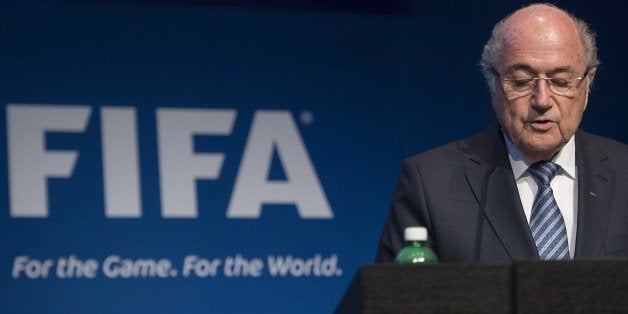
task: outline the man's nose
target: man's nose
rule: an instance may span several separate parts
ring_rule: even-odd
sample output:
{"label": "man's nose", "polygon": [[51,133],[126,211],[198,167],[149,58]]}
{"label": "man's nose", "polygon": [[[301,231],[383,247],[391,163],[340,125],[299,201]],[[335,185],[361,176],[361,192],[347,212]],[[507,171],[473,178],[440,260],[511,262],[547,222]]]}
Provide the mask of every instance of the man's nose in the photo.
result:
{"label": "man's nose", "polygon": [[548,80],[545,78],[538,78],[536,82],[535,86],[533,90],[533,96],[531,100],[533,106],[538,107],[544,108],[551,107],[551,92]]}

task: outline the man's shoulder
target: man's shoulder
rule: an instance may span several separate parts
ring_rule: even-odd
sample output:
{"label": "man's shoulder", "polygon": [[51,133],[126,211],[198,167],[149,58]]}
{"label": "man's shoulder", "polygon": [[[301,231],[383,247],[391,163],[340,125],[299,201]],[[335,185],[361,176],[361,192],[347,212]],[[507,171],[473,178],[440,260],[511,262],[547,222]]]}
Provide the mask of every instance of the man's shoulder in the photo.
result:
{"label": "man's shoulder", "polygon": [[603,154],[607,154],[623,158],[628,158],[628,145],[613,139],[593,134],[587,133],[583,131],[580,131],[577,136],[581,136],[581,141],[585,144],[587,150],[594,150]]}
{"label": "man's shoulder", "polygon": [[578,132],[576,139],[576,149],[578,153],[578,144],[579,142],[582,146],[579,151],[588,159],[588,162],[599,162],[608,167],[618,174],[621,173],[623,177],[628,176],[628,146],[624,143],[605,137],[582,132]]}
{"label": "man's shoulder", "polygon": [[454,141],[444,145],[436,147],[414,155],[405,160],[406,163],[419,164],[437,165],[445,163],[450,164],[454,162],[465,160],[484,152],[488,149],[495,149],[491,142],[496,140],[496,136],[492,136],[490,130],[475,134],[459,140]]}

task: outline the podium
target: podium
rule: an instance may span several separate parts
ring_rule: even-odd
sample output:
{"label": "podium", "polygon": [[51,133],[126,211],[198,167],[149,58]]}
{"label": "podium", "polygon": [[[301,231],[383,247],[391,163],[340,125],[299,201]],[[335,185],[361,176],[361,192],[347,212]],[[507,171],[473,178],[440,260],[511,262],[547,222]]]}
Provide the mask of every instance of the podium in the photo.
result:
{"label": "podium", "polygon": [[518,262],[511,265],[492,266],[447,264],[427,266],[367,265],[360,268],[337,308],[335,313],[543,313],[605,313],[628,312],[628,260],[610,260],[608,261],[574,261]]}

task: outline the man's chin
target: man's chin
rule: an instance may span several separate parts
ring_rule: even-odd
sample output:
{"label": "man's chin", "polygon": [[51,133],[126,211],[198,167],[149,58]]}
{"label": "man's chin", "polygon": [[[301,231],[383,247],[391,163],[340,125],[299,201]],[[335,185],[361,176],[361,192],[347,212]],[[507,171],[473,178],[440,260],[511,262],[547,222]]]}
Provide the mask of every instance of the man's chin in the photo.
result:
{"label": "man's chin", "polygon": [[525,157],[533,162],[536,162],[542,160],[551,160],[557,152],[561,149],[563,145],[561,142],[555,143],[550,143],[544,142],[542,143],[524,143],[525,148],[521,150]]}

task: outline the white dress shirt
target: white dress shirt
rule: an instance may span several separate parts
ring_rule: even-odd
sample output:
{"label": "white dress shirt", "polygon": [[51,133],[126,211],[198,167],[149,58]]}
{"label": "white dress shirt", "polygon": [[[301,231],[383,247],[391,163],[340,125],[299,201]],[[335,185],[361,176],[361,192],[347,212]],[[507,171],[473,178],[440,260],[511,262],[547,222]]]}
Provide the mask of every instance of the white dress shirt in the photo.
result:
{"label": "white dress shirt", "polygon": [[[575,250],[575,241],[577,225],[576,221],[578,205],[578,200],[577,169],[575,163],[575,142],[573,136],[551,161],[560,166],[559,170],[551,182],[550,185],[566,226],[570,257],[573,259]],[[502,131],[502,134],[507,146],[510,162],[516,182],[525,215],[529,224],[531,215],[532,208],[538,188],[537,183],[527,171],[528,167],[532,164],[526,162],[522,154],[514,145]]]}

